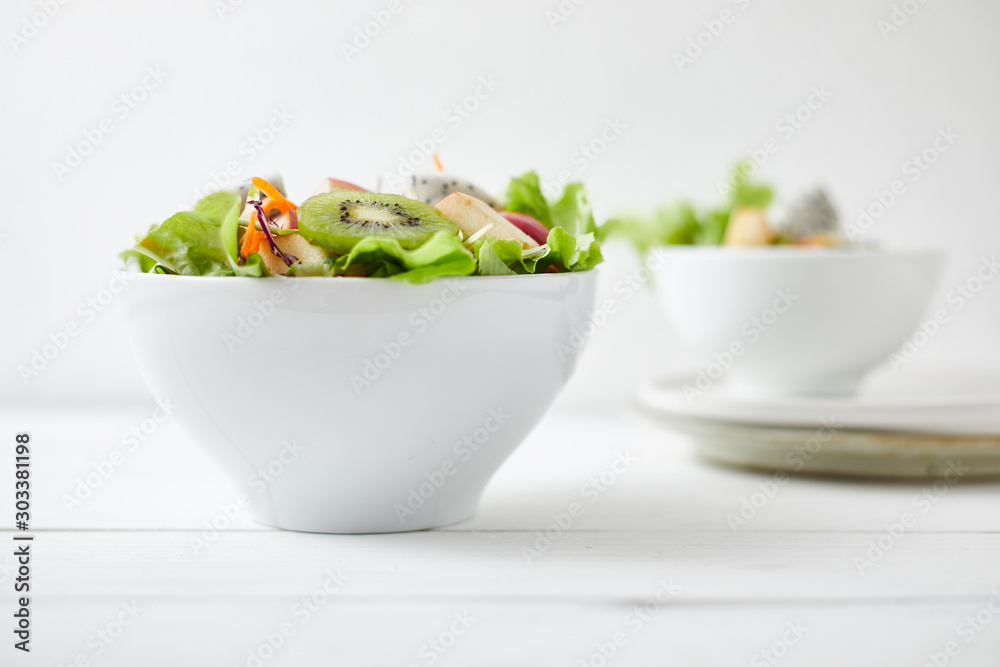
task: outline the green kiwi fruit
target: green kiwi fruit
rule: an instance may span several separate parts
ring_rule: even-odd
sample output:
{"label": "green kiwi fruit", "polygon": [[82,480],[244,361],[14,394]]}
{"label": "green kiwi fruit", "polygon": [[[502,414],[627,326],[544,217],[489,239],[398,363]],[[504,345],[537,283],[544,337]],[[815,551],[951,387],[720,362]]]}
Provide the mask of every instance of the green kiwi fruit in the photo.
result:
{"label": "green kiwi fruit", "polygon": [[298,209],[298,225],[301,235],[310,242],[336,254],[347,254],[359,240],[373,236],[397,240],[403,248],[410,249],[420,246],[438,231],[457,233],[457,226],[444,218],[437,209],[424,203],[399,196],[341,189],[335,189],[306,199]]}

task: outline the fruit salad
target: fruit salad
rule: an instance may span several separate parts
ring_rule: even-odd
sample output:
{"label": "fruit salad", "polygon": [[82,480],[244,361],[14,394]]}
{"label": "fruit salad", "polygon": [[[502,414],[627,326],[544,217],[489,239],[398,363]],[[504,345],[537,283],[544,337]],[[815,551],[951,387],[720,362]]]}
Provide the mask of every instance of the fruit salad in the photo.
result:
{"label": "fruit salad", "polygon": [[422,283],[443,276],[531,274],[588,271],[602,261],[595,225],[586,192],[580,183],[569,183],[558,198],[545,197],[534,171],[512,179],[501,202],[469,182],[441,173],[414,176],[407,191],[400,194],[375,193],[346,181],[326,178],[313,195],[297,205],[287,198],[280,178],[253,178],[238,191],[213,193],[199,201],[193,210],[178,213],[156,226],[121,255],[128,265],[142,272],[199,276],[375,277]]}
{"label": "fruit salad", "polygon": [[711,209],[701,209],[689,202],[683,201],[663,207],[651,214],[626,214],[608,220],[598,231],[599,238],[621,237],[628,239],[642,252],[664,245],[706,245],[751,246],[788,245],[807,247],[836,247],[849,245],[832,204],[822,190],[817,189],[800,198],[782,214],[775,216],[768,210],[773,198],[773,189],[768,185],[752,182],[748,174],[753,171],[751,163],[746,162],[735,165],[728,183],[719,183],[723,201]]}

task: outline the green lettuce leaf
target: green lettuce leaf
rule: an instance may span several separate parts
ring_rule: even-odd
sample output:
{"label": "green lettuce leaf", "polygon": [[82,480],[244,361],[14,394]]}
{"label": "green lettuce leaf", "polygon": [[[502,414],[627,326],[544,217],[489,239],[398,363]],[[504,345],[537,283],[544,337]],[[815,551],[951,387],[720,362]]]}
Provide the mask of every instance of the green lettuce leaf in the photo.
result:
{"label": "green lettuce leaf", "polygon": [[[152,272],[157,265],[156,261],[147,255],[140,252],[133,247],[125,250],[118,255],[123,261],[125,269],[146,273]],[[135,239],[136,243],[142,240],[145,234],[136,234]],[[155,229],[156,225],[152,224],[147,232]]]}
{"label": "green lettuce leaf", "polygon": [[218,192],[207,196],[198,203],[193,211],[177,213],[153,229],[135,246],[135,249],[176,274],[202,276],[227,276],[234,275],[261,276],[267,274],[260,257],[254,253],[242,267],[237,264],[236,243],[240,198],[236,193]]}
{"label": "green lettuce leaf", "polygon": [[150,273],[157,264],[155,260],[142,253],[134,249],[128,249],[118,254],[125,264],[126,269],[134,269],[144,273]]}
{"label": "green lettuce leaf", "polygon": [[751,182],[749,174],[752,170],[750,161],[742,161],[732,168],[729,184],[726,190],[728,194],[728,208],[730,212],[735,208],[742,207],[766,208],[771,202],[773,198],[773,189],[767,184]]}
{"label": "green lettuce leaf", "polygon": [[698,222],[699,229],[695,236],[694,243],[701,245],[722,245],[728,224],[733,209],[729,207],[718,208],[702,213]]}
{"label": "green lettuce leaf", "polygon": [[540,273],[552,266],[562,272],[574,272],[591,270],[603,261],[598,240],[592,232],[576,237],[559,226],[550,231],[544,251],[527,256],[523,256],[521,243],[514,240],[503,240],[492,238],[480,240],[476,245],[476,254],[478,261],[478,275],[508,275]]}
{"label": "green lettuce leaf", "polygon": [[549,206],[552,222],[550,229],[561,227],[574,236],[579,236],[596,231],[596,226],[585,187],[582,183],[576,182],[567,184],[559,200]]}
{"label": "green lettuce leaf", "polygon": [[522,244],[517,240],[500,240],[491,238],[485,240],[481,240],[477,243],[475,252],[478,264],[477,275],[513,275],[517,273],[513,267],[521,264]]}
{"label": "green lettuce leaf", "polygon": [[595,234],[591,232],[578,236],[574,236],[561,227],[556,227],[550,231],[547,241],[550,251],[539,260],[536,270],[542,271],[551,266],[570,272],[587,271],[594,268],[603,261],[599,243]]}
{"label": "green lettuce leaf", "polygon": [[533,171],[529,171],[519,177],[512,178],[508,186],[506,197],[505,210],[524,213],[533,217],[550,229],[554,226],[548,202],[542,191],[537,173]]}
{"label": "green lettuce leaf", "polygon": [[603,260],[595,222],[586,189],[581,182],[567,183],[558,199],[552,200],[546,197],[536,172],[530,171],[511,180],[506,195],[505,210],[520,212],[534,217],[549,229],[545,252],[522,258],[520,243],[490,239],[477,243],[476,249],[480,275],[495,275],[537,273],[553,267],[561,271],[584,271],[592,269]]}
{"label": "green lettuce leaf", "polygon": [[704,232],[693,207],[684,203],[659,208],[650,215],[634,214],[625,214],[607,220],[598,230],[598,238],[602,240],[615,237],[628,239],[641,253],[662,245],[680,245],[697,243]]}
{"label": "green lettuce leaf", "polygon": [[[329,256],[325,261],[293,265],[286,274],[290,276],[321,276],[364,275],[420,283],[447,276],[532,274],[554,267],[560,271],[589,271],[602,260],[595,232],[595,224],[585,189],[578,183],[569,183],[557,200],[551,201],[543,194],[537,173],[529,172],[513,180],[508,190],[512,202],[507,209],[524,212],[542,221],[550,230],[546,246],[525,256],[520,243],[514,240],[480,239],[471,250],[451,231],[440,231],[417,248],[403,248],[397,239],[373,236],[361,239],[346,254]],[[221,192],[204,197],[191,212],[179,212],[153,228],[133,247],[120,255],[128,263],[137,264],[140,271],[200,276],[269,276],[260,254],[253,252],[243,265],[239,264],[238,243],[240,198],[237,194]],[[273,230],[274,234],[293,233],[285,230]]]}
{"label": "green lettuce leaf", "polygon": [[572,235],[578,235],[594,232],[596,227],[586,190],[582,183],[576,182],[567,184],[558,200],[550,201],[542,190],[539,178],[536,172],[530,171],[518,177],[513,178],[508,186],[504,210],[524,213],[535,218],[548,228],[562,227]]}
{"label": "green lettuce leaf", "polygon": [[723,202],[714,208],[703,210],[697,208],[689,202],[681,201],[661,207],[650,214],[623,214],[610,219],[598,229],[598,238],[603,241],[612,238],[622,238],[632,243],[641,254],[648,252],[651,248],[667,245],[722,245],[730,217],[734,209],[745,206],[759,208],[767,208],[773,197],[773,189],[765,184],[753,182],[749,179],[749,163],[741,162],[733,167],[728,182],[720,185],[720,193],[724,198]]}
{"label": "green lettuce leaf", "polygon": [[471,275],[476,269],[476,262],[472,253],[458,240],[457,235],[443,231],[437,233],[419,247],[412,249],[403,249],[397,240],[383,237],[367,237],[358,242],[347,255],[340,257],[335,263],[335,273],[341,274],[351,267],[362,267],[371,277],[388,277],[412,283],[424,283],[439,277]]}
{"label": "green lettuce leaf", "polygon": [[476,255],[478,262],[477,275],[502,275],[531,274],[536,272],[536,268],[540,259],[548,254],[549,250],[526,257],[522,255],[523,246],[518,240],[488,238],[479,240],[476,244]]}

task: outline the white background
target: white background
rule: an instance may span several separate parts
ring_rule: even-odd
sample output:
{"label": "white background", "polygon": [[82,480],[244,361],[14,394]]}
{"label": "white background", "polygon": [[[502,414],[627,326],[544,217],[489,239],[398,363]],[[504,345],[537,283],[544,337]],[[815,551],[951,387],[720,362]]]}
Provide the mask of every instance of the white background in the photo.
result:
{"label": "white background", "polygon": [[[90,400],[144,396],[115,303],[90,322],[77,308],[106,286],[132,236],[187,204],[232,160],[241,178],[281,171],[294,199],[303,197],[326,175],[369,185],[439,126],[448,132],[438,151],[447,168],[498,192],[509,176],[533,167],[550,179],[566,168],[588,183],[601,217],[625,208],[641,209],[684,194],[711,204],[717,182],[735,159],[775,136],[779,147],[759,172],[786,196],[818,182],[826,185],[848,223],[896,178],[904,180],[907,190],[870,231],[891,246],[938,246],[949,250],[951,262],[934,306],[1000,247],[996,214],[1000,119],[1000,5],[986,0],[927,2],[898,30],[884,37],[877,23],[893,14],[893,1],[614,2],[587,0],[553,27],[546,12],[558,10],[559,2],[407,2],[370,44],[347,62],[341,45],[388,3],[242,1],[221,17],[212,2],[69,2],[21,45],[11,40],[40,9],[40,0],[7,0],[0,10],[0,69],[5,97],[2,109],[0,264],[2,291],[0,396],[7,398]],[[623,311],[601,330],[564,401],[619,400],[642,378],[683,361],[645,295],[620,304]],[[940,333],[914,363],[946,358],[1000,367],[996,338],[1000,317],[1000,288],[995,280]],[[16,369],[71,321],[81,325],[81,333],[27,385]],[[907,159],[931,145],[940,128],[951,128],[961,138],[915,183],[903,171]],[[673,57],[726,8],[736,18],[681,72]],[[76,168],[59,178],[53,167],[106,118],[114,127]],[[825,86],[833,96],[790,137],[776,124],[806,101],[813,86]],[[610,118],[628,128],[582,171],[573,153],[596,137]],[[500,84],[457,129],[447,123],[445,113],[475,91],[480,76]],[[284,109],[295,118],[252,160],[242,143],[266,127],[275,109]],[[160,68],[167,77],[124,117],[115,101],[141,83],[148,68]],[[631,256],[624,247],[611,247],[603,278],[607,290],[630,268]]]}

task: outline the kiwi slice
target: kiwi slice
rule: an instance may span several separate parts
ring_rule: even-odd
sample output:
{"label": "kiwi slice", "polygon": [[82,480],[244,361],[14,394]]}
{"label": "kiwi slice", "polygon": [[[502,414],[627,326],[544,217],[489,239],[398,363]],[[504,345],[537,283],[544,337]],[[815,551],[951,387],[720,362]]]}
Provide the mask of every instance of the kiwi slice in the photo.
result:
{"label": "kiwi slice", "polygon": [[396,239],[403,248],[411,249],[421,245],[438,231],[457,233],[457,226],[444,218],[437,209],[424,203],[399,196],[341,189],[335,189],[306,199],[298,209],[298,225],[301,235],[310,242],[336,254],[346,254],[360,240],[372,236]]}

